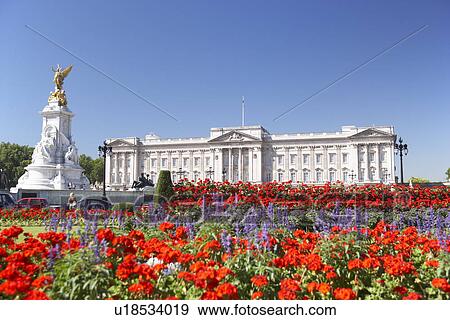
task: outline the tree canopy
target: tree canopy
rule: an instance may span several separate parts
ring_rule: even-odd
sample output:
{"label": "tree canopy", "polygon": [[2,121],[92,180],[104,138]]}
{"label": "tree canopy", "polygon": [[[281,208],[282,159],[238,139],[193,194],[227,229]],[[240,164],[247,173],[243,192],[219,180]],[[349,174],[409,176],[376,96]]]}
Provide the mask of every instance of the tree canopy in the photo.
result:
{"label": "tree canopy", "polygon": [[103,182],[103,158],[92,159],[91,157],[84,154],[83,153],[80,157],[79,162],[80,166],[84,169],[84,172],[91,184],[98,182],[98,183]]}
{"label": "tree canopy", "polygon": [[26,145],[20,145],[13,143],[4,142],[0,142],[0,168],[5,172],[8,182],[8,186],[6,187],[11,187],[17,185],[18,180],[22,174],[23,175],[25,171],[25,167],[31,163],[32,156],[34,148]]}

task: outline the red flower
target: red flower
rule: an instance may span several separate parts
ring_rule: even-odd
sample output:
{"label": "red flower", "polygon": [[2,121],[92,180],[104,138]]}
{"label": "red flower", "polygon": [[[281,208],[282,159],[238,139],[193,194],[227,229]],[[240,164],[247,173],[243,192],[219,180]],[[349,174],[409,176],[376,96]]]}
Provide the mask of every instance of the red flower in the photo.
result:
{"label": "red flower", "polygon": [[251,282],[257,287],[262,287],[267,285],[268,284],[268,280],[266,276],[262,275],[255,275],[255,276],[251,278]]}
{"label": "red flower", "polygon": [[175,227],[175,225],[173,223],[169,222],[165,221],[167,222],[164,222],[159,225],[159,229],[163,232],[166,232],[174,229]]}
{"label": "red flower", "polygon": [[224,283],[220,285],[216,288],[216,290],[217,296],[222,299],[237,299],[238,297],[238,295],[237,288],[233,285],[229,283]]}
{"label": "red flower", "polygon": [[405,300],[419,300],[423,297],[419,294],[414,292],[409,293],[407,296],[406,296],[401,299]]}
{"label": "red flower", "polygon": [[297,299],[297,295],[296,292],[289,290],[285,289],[281,289],[278,293],[278,298],[281,300],[295,300]]}
{"label": "red flower", "polygon": [[352,289],[348,288],[336,288],[334,291],[334,295],[335,299],[340,300],[352,300],[356,298],[356,294]]}
{"label": "red flower", "polygon": [[263,292],[257,291],[253,293],[251,297],[252,300],[256,300],[262,298],[264,296]]}
{"label": "red flower", "polygon": [[49,300],[49,298],[44,292],[37,290],[31,290],[25,295],[24,300]]}

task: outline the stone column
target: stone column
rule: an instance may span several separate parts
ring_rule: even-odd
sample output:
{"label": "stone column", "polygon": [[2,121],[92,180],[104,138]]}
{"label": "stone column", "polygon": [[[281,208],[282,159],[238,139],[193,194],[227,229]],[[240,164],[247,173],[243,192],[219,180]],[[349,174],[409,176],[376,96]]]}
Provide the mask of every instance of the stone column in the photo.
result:
{"label": "stone column", "polygon": [[115,153],[115,182],[113,183],[118,184],[119,174],[119,153]]}
{"label": "stone column", "polygon": [[131,179],[130,183],[131,183],[136,180],[137,180],[140,174],[139,172],[140,168],[140,161],[139,154],[139,150],[135,150],[134,153],[134,160],[133,158],[134,166],[134,174]]}
{"label": "stone column", "polygon": [[253,175],[254,177],[253,169],[253,165],[254,161],[253,156],[253,149],[254,148],[250,147],[248,149],[248,160],[249,158],[248,165],[248,180],[251,182],[253,182]]}
{"label": "stone column", "polygon": [[243,162],[242,151],[242,147],[239,147],[238,152],[238,181],[243,179]]}
{"label": "stone column", "polygon": [[194,168],[194,159],[193,154],[194,154],[193,150],[190,150],[189,153],[189,176],[188,178],[192,180],[193,178],[194,180],[194,172],[193,174]]}
{"label": "stone column", "polygon": [[328,162],[329,162],[328,155],[328,146],[324,146],[323,149],[323,180],[324,182],[329,181],[329,176],[328,167],[329,169]]}
{"label": "stone column", "polygon": [[314,146],[310,148],[311,153],[310,154],[310,181],[314,182],[318,182],[316,180],[315,160],[315,148]]}
{"label": "stone column", "polygon": [[286,147],[285,150],[284,159],[285,157],[284,164],[284,172],[285,170],[283,177],[284,175],[284,181],[286,181],[290,180],[290,172],[289,168],[290,164],[290,158],[289,160],[290,154],[290,152],[289,147]]}
{"label": "stone column", "polygon": [[302,151],[301,147],[297,147],[297,180],[300,182],[304,181],[303,180],[302,162]]}
{"label": "stone column", "polygon": [[[200,167],[200,179],[204,179],[206,178],[205,173],[205,150],[202,149],[200,152],[201,152]],[[208,170],[207,168],[206,170]]]}
{"label": "stone column", "polygon": [[[106,170],[105,177],[105,181],[106,185],[111,185],[112,166],[111,161],[112,163],[112,155],[110,154],[106,157],[106,161],[105,165],[106,167],[105,172]],[[92,184],[96,181],[90,181],[91,185]]]}
{"label": "stone column", "polygon": [[366,144],[365,148],[366,152],[366,162],[365,179],[367,181],[369,181],[370,163],[369,151],[370,152],[369,144]]}
{"label": "stone column", "polygon": [[262,182],[262,165],[263,167],[262,158],[262,154],[261,147],[257,147],[255,152],[257,157],[255,161],[255,173],[254,177],[255,181],[259,183]]}
{"label": "stone column", "polygon": [[380,151],[381,147],[380,143],[377,143],[376,148],[376,172],[375,179],[379,181],[377,182],[381,182],[382,180],[382,170],[381,172],[382,166],[380,154]]}
{"label": "stone column", "polygon": [[343,182],[342,163],[342,152],[341,147],[342,146],[338,145],[336,147],[336,163],[337,175],[336,179],[342,182]]}
{"label": "stone column", "polygon": [[228,148],[228,171],[227,173],[229,182],[230,181],[232,181],[233,173],[232,153],[232,148]]}

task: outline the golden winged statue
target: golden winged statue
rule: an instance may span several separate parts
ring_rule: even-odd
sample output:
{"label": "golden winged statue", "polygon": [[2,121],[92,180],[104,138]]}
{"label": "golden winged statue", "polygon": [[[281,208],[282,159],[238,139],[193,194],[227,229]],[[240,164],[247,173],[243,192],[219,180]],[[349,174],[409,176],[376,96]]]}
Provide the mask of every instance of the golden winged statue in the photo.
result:
{"label": "golden winged statue", "polygon": [[55,84],[55,90],[62,90],[62,88],[64,80],[68,75],[72,69],[73,66],[71,65],[66,68],[65,67],[64,71],[58,63],[56,70],[52,67],[52,71],[54,72],[54,77],[53,81]]}
{"label": "golden winged statue", "polygon": [[73,66],[71,65],[64,69],[63,70],[59,64],[58,64],[55,70],[52,66],[52,70],[54,73],[54,77],[53,81],[55,84],[55,89],[54,91],[50,93],[50,95],[48,99],[49,102],[54,101],[58,101],[58,105],[61,106],[65,106],[67,105],[67,101],[66,97],[65,92],[63,89],[63,86],[64,80],[68,75],[72,69]]}

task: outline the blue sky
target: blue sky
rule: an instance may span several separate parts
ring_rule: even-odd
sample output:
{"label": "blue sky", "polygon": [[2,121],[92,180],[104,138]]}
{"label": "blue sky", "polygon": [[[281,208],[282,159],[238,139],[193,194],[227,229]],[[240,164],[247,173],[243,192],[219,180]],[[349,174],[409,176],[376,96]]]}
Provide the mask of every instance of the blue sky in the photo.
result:
{"label": "blue sky", "polygon": [[[450,1],[319,1],[126,1],[0,1],[0,109],[1,113],[0,140],[32,145],[37,144],[41,127],[40,112],[53,88],[50,65],[75,65],[65,84],[70,107],[76,114],[73,125],[74,136],[80,152],[95,155],[98,144],[107,137],[142,136],[152,131],[163,137],[208,136],[210,127],[240,125],[240,96],[246,96],[246,123],[261,124],[273,133],[321,131],[337,131],[343,125],[394,125],[398,134],[409,144],[410,152],[405,160],[405,176],[421,176],[440,180],[450,163]],[[427,28],[278,121],[272,120],[281,113],[423,25]],[[29,25],[174,115],[179,121],[174,121],[66,53],[28,30],[24,25]]]}

